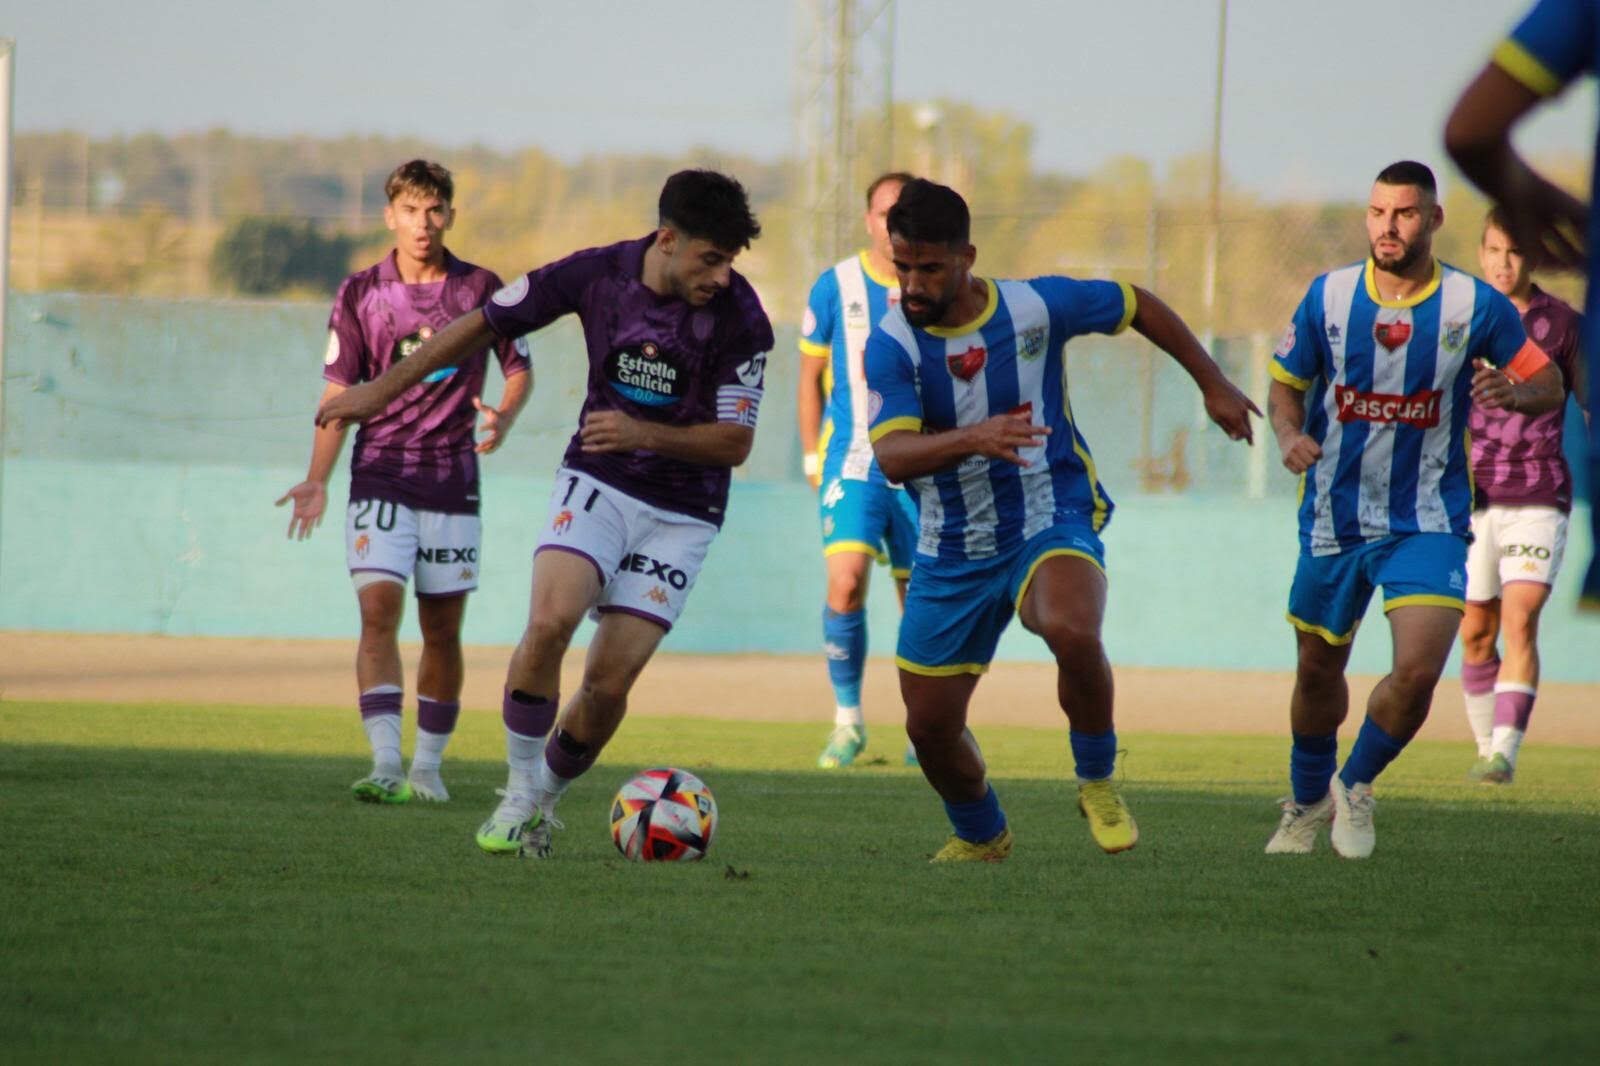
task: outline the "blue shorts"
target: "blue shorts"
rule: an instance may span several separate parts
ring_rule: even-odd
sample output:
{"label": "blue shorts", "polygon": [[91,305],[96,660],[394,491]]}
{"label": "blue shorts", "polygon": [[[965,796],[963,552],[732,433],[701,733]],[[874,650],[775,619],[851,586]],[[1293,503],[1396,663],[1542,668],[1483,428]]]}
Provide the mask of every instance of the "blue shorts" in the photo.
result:
{"label": "blue shorts", "polygon": [[894,575],[901,578],[909,576],[918,535],[918,520],[914,502],[904,489],[853,479],[834,478],[825,482],[818,497],[825,557],[844,552],[860,552],[888,562]]}
{"label": "blue shorts", "polygon": [[1079,522],[1052,526],[1015,548],[981,560],[957,560],[919,555],[907,595],[899,633],[897,663],[902,670],[923,675],[983,674],[989,668],[1002,632],[1016,612],[1039,565],[1051,556],[1068,555],[1087,559],[1104,572],[1104,547],[1087,518]]}
{"label": "blue shorts", "polygon": [[1287,617],[1292,625],[1336,645],[1350,642],[1376,587],[1383,587],[1385,612],[1407,605],[1433,605],[1465,610],[1467,540],[1447,533],[1398,534],[1325,557],[1301,554],[1290,593]]}

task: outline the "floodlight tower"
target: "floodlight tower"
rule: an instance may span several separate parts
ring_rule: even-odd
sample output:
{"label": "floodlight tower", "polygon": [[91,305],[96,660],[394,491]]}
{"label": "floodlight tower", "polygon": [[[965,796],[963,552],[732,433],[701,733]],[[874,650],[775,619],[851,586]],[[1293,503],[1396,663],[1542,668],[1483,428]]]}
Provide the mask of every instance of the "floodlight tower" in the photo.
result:
{"label": "floodlight tower", "polygon": [[[859,244],[860,184],[894,165],[893,60],[895,0],[798,0],[797,113],[802,159],[800,235],[806,260],[815,268],[840,259]],[[863,101],[875,105],[864,114],[857,110]]]}

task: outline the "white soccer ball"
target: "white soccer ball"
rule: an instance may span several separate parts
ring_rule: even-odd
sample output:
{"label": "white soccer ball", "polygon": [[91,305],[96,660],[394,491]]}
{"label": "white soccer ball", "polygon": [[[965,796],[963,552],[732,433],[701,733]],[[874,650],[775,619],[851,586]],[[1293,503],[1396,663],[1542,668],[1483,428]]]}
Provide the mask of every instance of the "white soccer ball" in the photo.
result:
{"label": "white soccer ball", "polygon": [[677,768],[655,768],[642,771],[632,777],[619,789],[612,803],[610,821],[613,841],[624,856],[634,861],[694,861],[703,857],[710,845],[718,820],[717,806],[709,788],[695,775]]}

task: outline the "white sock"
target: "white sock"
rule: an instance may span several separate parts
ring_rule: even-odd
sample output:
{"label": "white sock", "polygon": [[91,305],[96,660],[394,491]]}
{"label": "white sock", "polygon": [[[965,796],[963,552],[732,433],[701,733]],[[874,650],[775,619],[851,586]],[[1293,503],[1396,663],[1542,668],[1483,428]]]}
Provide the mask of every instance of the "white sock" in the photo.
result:
{"label": "white sock", "polygon": [[1495,709],[1495,692],[1492,690],[1486,693],[1472,694],[1465,694],[1466,713],[1477,743],[1479,758],[1486,758],[1491,754]]}
{"label": "white sock", "polygon": [[529,737],[514,733],[507,729],[507,759],[509,767],[508,787],[514,791],[533,791],[538,773],[543,764],[544,737]]}
{"label": "white sock", "polygon": [[836,707],[835,718],[835,727],[853,726],[861,730],[864,726],[864,720],[861,706],[846,707],[841,705]]}
{"label": "white sock", "polygon": [[397,714],[380,714],[363,717],[362,723],[368,737],[373,756],[375,773],[380,772],[393,776],[399,776],[401,772],[401,716]]}
{"label": "white sock", "polygon": [[440,734],[430,732],[419,727],[417,731],[415,747],[412,763],[412,769],[430,770],[435,771],[439,770],[442,762],[442,755],[450,740],[452,734]]}
{"label": "white sock", "polygon": [[1524,731],[1510,725],[1494,726],[1492,739],[1493,753],[1503,755],[1514,769],[1519,749],[1524,736]]}

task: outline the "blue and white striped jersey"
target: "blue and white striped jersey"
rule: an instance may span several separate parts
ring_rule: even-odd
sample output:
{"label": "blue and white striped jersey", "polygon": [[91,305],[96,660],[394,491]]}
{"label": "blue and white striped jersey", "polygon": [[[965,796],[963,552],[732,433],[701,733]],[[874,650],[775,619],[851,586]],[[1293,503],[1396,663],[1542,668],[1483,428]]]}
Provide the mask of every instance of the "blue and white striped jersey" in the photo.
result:
{"label": "blue and white striped jersey", "polygon": [[1477,278],[1435,260],[1432,282],[1417,294],[1401,300],[1381,300],[1372,278],[1371,260],[1324,274],[1312,283],[1276,351],[1270,369],[1276,380],[1307,393],[1305,432],[1321,446],[1322,457],[1303,474],[1299,521],[1302,552],[1326,556],[1398,533],[1440,532],[1468,536],[1472,506],[1468,420],[1473,361],[1482,358],[1503,369],[1519,356],[1527,340],[1518,313],[1508,299]]}
{"label": "blue and white striped jersey", "polygon": [[823,483],[839,478],[885,484],[869,443],[867,389],[864,373],[864,355],[869,334],[899,298],[898,279],[875,275],[864,251],[824,271],[813,285],[802,325],[799,347],[804,357],[829,358],[824,387],[828,396],[818,449],[822,459]]}
{"label": "blue and white striped jersey", "polygon": [[974,424],[1008,412],[1027,412],[1033,424],[1051,427],[1051,435],[1021,452],[1029,466],[972,455],[955,468],[912,480],[908,486],[917,499],[920,518],[919,554],[954,559],[979,559],[993,556],[1070,517],[1087,518],[1098,531],[1108,519],[1113,505],[1097,478],[1093,457],[1071,414],[1063,349],[1069,338],[1088,333],[1121,333],[1136,312],[1136,297],[1130,285],[1042,276],[1031,280],[987,280],[990,298],[976,321],[954,329],[912,327],[898,305],[887,314],[867,342],[866,363],[872,440],[898,430],[935,432]]}

